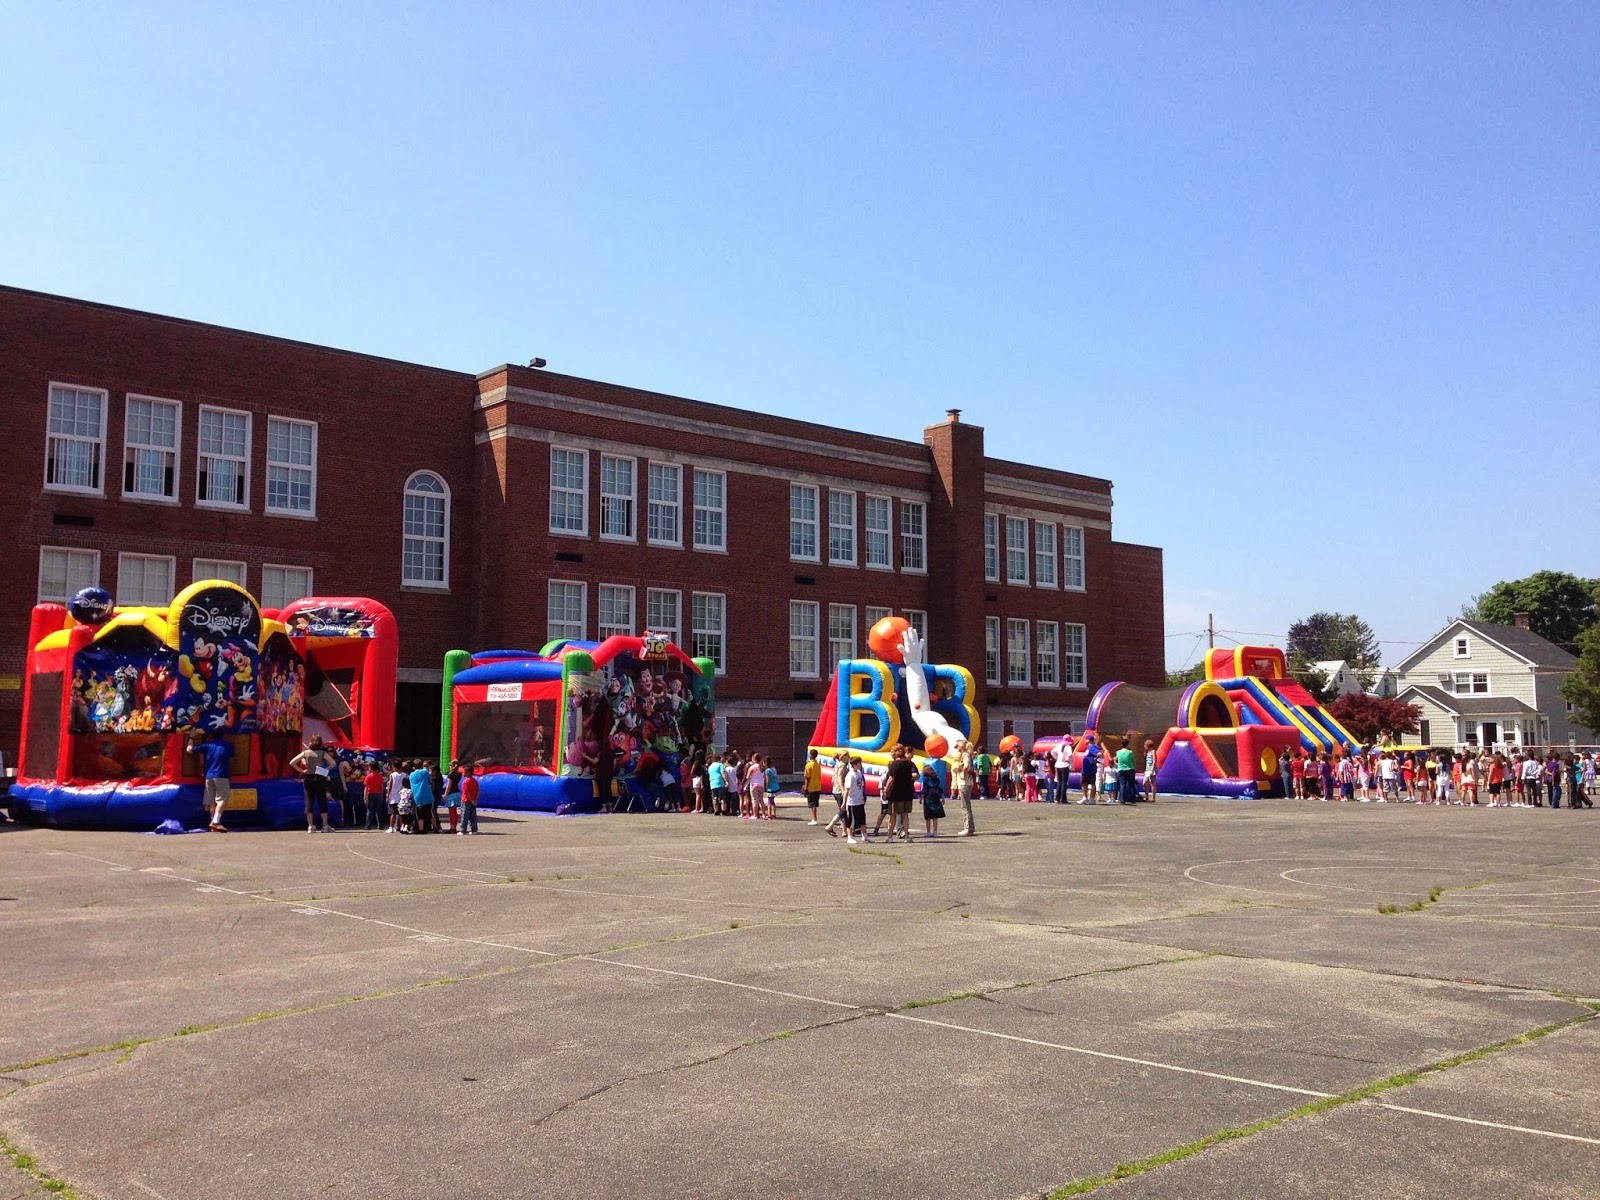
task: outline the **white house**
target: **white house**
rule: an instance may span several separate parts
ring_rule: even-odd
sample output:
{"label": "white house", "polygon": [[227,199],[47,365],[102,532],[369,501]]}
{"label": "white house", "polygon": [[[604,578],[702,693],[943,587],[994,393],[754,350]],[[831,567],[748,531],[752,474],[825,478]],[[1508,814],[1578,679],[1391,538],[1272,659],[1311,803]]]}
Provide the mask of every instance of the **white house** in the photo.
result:
{"label": "white house", "polygon": [[1355,668],[1345,660],[1324,660],[1310,664],[1327,680],[1327,687],[1331,695],[1335,697],[1363,691],[1362,683]]}
{"label": "white house", "polygon": [[1574,655],[1531,631],[1520,613],[1518,625],[1501,625],[1457,619],[1397,665],[1398,699],[1421,709],[1420,742],[1431,745],[1478,745],[1500,749],[1591,743],[1595,734],[1571,722],[1571,707],[1560,694],[1561,683],[1578,663]]}

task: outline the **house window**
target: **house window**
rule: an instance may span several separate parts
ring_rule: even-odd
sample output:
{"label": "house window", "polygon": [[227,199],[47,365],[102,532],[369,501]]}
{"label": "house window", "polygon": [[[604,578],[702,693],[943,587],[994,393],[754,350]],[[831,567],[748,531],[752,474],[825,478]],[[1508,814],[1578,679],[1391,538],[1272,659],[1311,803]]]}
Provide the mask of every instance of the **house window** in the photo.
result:
{"label": "house window", "polygon": [[602,455],[600,492],[601,508],[600,537],[608,539],[635,541],[636,460],[630,457]]}
{"label": "house window", "polygon": [[911,628],[915,630],[920,638],[926,641],[928,629],[926,610],[906,609],[906,618]]}
{"label": "house window", "polygon": [[999,533],[999,514],[984,513],[984,551],[985,579],[992,582],[998,582],[1000,578]]}
{"label": "house window", "polygon": [[1025,585],[1029,583],[1028,519],[1007,517],[1005,521],[1006,545],[1006,574],[1008,583]]}
{"label": "house window", "polygon": [[716,673],[720,675],[726,672],[725,644],[726,602],[724,594],[694,592],[692,596],[692,657],[710,658],[715,664]]}
{"label": "house window", "polygon": [[246,564],[242,561],[195,558],[192,562],[192,582],[199,582],[212,579],[223,580],[247,588],[246,576],[247,572]]}
{"label": "house window", "polygon": [[176,501],[176,474],[181,424],[181,406],[176,402],[131,395],[126,399],[125,449],[123,487],[124,497]]}
{"label": "house window", "polygon": [[879,621],[893,615],[893,610],[887,607],[865,606],[864,611],[865,628],[870,631]]}
{"label": "house window", "polygon": [[602,585],[598,587],[599,622],[598,634],[601,641],[612,636],[631,636],[635,634],[634,613],[635,590],[632,586]]}
{"label": "house window", "polygon": [[1489,677],[1487,673],[1477,673],[1459,672],[1454,675],[1453,682],[1453,690],[1456,695],[1489,694]]}
{"label": "house window", "polygon": [[261,604],[263,608],[281,609],[294,601],[312,595],[313,573],[311,568],[268,564],[263,566]]}
{"label": "house window", "polygon": [[1038,586],[1055,588],[1058,584],[1057,561],[1057,528],[1054,523],[1044,522],[1036,522],[1034,527],[1035,535],[1035,578]]}
{"label": "house window", "polygon": [[852,605],[829,604],[829,667],[836,667],[840,661],[855,658],[856,634],[856,607]]}
{"label": "house window", "polygon": [[647,538],[651,544],[678,547],[682,546],[681,511],[681,495],[682,469],[679,465],[651,462],[648,468]]}
{"label": "house window", "polygon": [[1083,590],[1085,586],[1085,569],[1083,528],[1076,526],[1062,525],[1062,585],[1069,589]]}
{"label": "house window", "polygon": [[1419,721],[1419,736],[1420,744],[1427,746],[1431,744],[1431,732],[1429,719],[1424,718]]}
{"label": "house window", "polygon": [[62,548],[45,546],[41,548],[37,599],[39,603],[66,603],[75,593],[84,588],[99,586],[100,555],[97,551]]}
{"label": "house window", "polygon": [[267,424],[267,478],[265,512],[310,517],[315,514],[317,424],[269,416]]}
{"label": "house window", "polygon": [[892,569],[892,500],[888,497],[868,494],[865,498],[864,520],[865,538],[865,566],[874,569]]}
{"label": "house window", "polygon": [[547,640],[552,641],[584,641],[586,608],[586,584],[581,582],[549,580],[547,584]]}
{"label": "house window", "polygon": [[791,559],[806,561],[816,561],[818,556],[817,518],[818,490],[815,486],[792,484],[790,502],[791,511],[790,544]]}
{"label": "house window", "polygon": [[830,490],[828,499],[829,543],[829,561],[835,565],[856,566],[856,492]]}
{"label": "house window", "polygon": [[198,429],[197,504],[243,509],[247,507],[251,422],[250,413],[202,406],[199,411]]}
{"label": "house window", "polygon": [[45,488],[55,490],[101,493],[105,408],[107,395],[104,391],[52,384],[49,388],[47,450],[45,476]]}
{"label": "house window", "polygon": [[996,617],[985,617],[985,679],[988,684],[995,685],[1000,684],[1000,654],[999,650],[1000,634],[1000,619]]}
{"label": "house window", "polygon": [[674,644],[681,645],[681,593],[675,590],[655,589],[647,589],[646,627],[649,631],[667,635]]}
{"label": "house window", "polygon": [[1058,627],[1056,622],[1038,621],[1035,627],[1035,676],[1039,687],[1058,687],[1060,682],[1058,671],[1058,646],[1057,641]]}
{"label": "house window", "polygon": [[1459,637],[1454,640],[1454,655],[1458,658],[1466,658],[1470,657],[1470,648],[1469,639],[1465,637]]}
{"label": "house window", "polygon": [[1081,688],[1087,686],[1086,651],[1086,627],[1081,624],[1064,624],[1062,628],[1063,674],[1063,681],[1066,686]]}
{"label": "house window", "polygon": [[403,512],[403,563],[402,582],[409,585],[443,587],[448,585],[449,490],[442,478],[431,471],[420,471],[408,478],[404,491]]}
{"label": "house window", "polygon": [[791,677],[816,677],[818,673],[818,629],[819,607],[818,602],[804,601],[790,601],[789,665]]}
{"label": "house window", "polygon": [[903,501],[901,505],[901,567],[905,572],[922,573],[927,570],[926,547],[926,505],[920,502]]}
{"label": "house window", "polygon": [[117,604],[127,606],[167,606],[175,593],[175,557],[123,553],[118,555]]}
{"label": "house window", "polygon": [[1007,684],[1012,685],[1027,685],[1029,681],[1029,622],[1024,619],[1007,619]]}
{"label": "house window", "polygon": [[1474,720],[1468,720],[1464,722],[1464,741],[1469,744],[1476,745],[1479,737],[1478,732],[1478,723]]}
{"label": "house window", "polygon": [[696,549],[721,551],[726,549],[726,477],[723,472],[695,469],[693,473],[694,545]]}
{"label": "house window", "polygon": [[587,533],[587,451],[552,446],[551,455],[550,503],[550,531],[554,533],[581,536]]}

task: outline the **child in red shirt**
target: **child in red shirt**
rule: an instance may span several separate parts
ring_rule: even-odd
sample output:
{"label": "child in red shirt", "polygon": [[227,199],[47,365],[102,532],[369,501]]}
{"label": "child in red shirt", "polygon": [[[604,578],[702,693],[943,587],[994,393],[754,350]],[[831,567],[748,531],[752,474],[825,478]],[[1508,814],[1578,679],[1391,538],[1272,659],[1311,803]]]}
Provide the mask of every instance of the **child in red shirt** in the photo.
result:
{"label": "child in red shirt", "polygon": [[385,799],[386,780],[375,762],[368,762],[366,773],[362,780],[366,811],[365,830],[382,830],[387,828],[388,824]]}
{"label": "child in red shirt", "polygon": [[478,835],[477,806],[479,791],[479,783],[475,775],[474,767],[469,763],[462,766],[462,777],[460,783],[460,792],[462,812],[462,826],[458,833],[463,836],[467,834]]}

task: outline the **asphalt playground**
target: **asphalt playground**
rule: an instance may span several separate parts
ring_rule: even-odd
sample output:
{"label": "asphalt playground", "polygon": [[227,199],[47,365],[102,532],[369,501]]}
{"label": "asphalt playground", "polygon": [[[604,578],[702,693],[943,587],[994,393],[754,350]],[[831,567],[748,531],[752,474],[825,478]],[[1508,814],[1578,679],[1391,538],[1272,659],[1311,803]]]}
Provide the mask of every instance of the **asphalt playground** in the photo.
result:
{"label": "asphalt playground", "polygon": [[230,1197],[1029,1197],[1091,1194],[1108,1200],[1250,1197],[1586,1198],[1600,1194],[1600,812],[1167,800],[1131,809],[980,803],[978,837],[852,847],[821,835],[791,798],[772,824],[686,815],[559,818],[486,814],[480,837],[267,833],[163,837],[0,826],[0,1195],[202,1200]]}

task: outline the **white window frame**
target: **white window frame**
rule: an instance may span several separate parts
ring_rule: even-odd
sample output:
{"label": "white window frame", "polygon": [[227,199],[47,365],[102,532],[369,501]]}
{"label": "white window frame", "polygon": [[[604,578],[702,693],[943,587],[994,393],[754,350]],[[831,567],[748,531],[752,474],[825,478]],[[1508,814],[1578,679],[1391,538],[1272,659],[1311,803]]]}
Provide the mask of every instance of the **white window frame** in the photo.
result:
{"label": "white window frame", "polygon": [[[1087,659],[1087,630],[1085,625],[1080,623],[1063,623],[1061,628],[1062,684],[1065,688],[1088,689]],[[1074,639],[1071,631],[1076,631],[1077,650],[1071,649]],[[1075,663],[1077,668],[1076,679],[1073,668]]]}
{"label": "white window frame", "polygon": [[[1487,695],[1493,693],[1489,672],[1467,672],[1453,672],[1451,693],[1458,696]],[[1476,685],[1479,678],[1484,682],[1481,689]]]}
{"label": "white window frame", "polygon": [[[44,490],[48,492],[101,496],[105,495],[105,477],[106,473],[105,452],[106,430],[109,417],[109,391],[56,381],[48,383],[46,421],[46,452],[43,468]],[[99,402],[98,434],[94,437],[76,433],[57,433],[51,431],[51,409],[58,390],[74,393],[74,430],[76,426],[76,394],[98,397]],[[83,443],[91,446],[91,463],[96,482],[91,486],[53,482],[51,476],[56,457],[55,448],[58,441],[65,443]]]}
{"label": "white window frame", "polygon": [[[1086,591],[1087,576],[1086,569],[1086,549],[1085,532],[1083,526],[1063,523],[1061,527],[1061,548],[1060,571],[1061,585],[1064,590],[1080,592]],[[1073,540],[1068,533],[1076,533],[1077,551],[1075,555],[1070,551],[1069,543]],[[1075,574],[1077,582],[1072,582]]]}
{"label": "white window frame", "polygon": [[830,674],[841,660],[855,658],[858,637],[857,620],[857,607],[853,604],[840,604],[830,603],[828,607],[828,654]]}
{"label": "white window frame", "polygon": [[1034,572],[1036,585],[1042,588],[1058,588],[1060,577],[1057,549],[1057,526],[1054,522],[1034,521]]}
{"label": "white window frame", "polygon": [[[37,602],[66,604],[75,593],[85,587],[100,587],[101,551],[74,547],[46,546],[40,546]],[[60,594],[46,591],[46,555],[57,554],[64,556],[62,577],[64,591]],[[86,561],[92,565],[87,573],[80,570],[77,577],[85,581],[74,587],[74,576],[73,563]]]}
{"label": "white window frame", "polygon": [[[695,550],[727,553],[727,521],[728,477],[725,471],[693,468],[691,472],[693,536],[693,546]],[[717,504],[701,503],[700,480],[714,478],[717,482]],[[706,516],[707,533],[715,516],[716,537],[702,537],[702,513]]]}
{"label": "white window frame", "polygon": [[[584,538],[588,537],[588,474],[589,452],[585,449],[552,443],[550,453],[549,497],[549,533],[554,536]],[[556,454],[575,455],[580,465],[580,482],[575,488],[567,481],[558,486],[556,472]],[[578,519],[577,527],[557,523],[557,496],[567,497],[576,495],[578,499],[577,511]]]}
{"label": "white window frame", "polygon": [[[206,558],[194,558],[191,562],[192,582],[214,579],[222,579],[248,590],[248,567],[244,561]],[[223,573],[224,569],[230,570],[232,575]]]}
{"label": "white window frame", "polygon": [[[547,578],[546,641],[566,640],[571,641],[587,641],[587,583],[583,581]],[[554,617],[554,591],[556,587],[577,589],[579,619],[575,622],[564,620],[557,622]],[[564,626],[576,626],[576,632],[556,632],[557,624]]]}
{"label": "white window frame", "polygon": [[[636,589],[631,585],[597,584],[598,616],[597,639],[603,642],[607,637],[615,635],[632,637],[639,632],[635,621],[636,611],[635,607]],[[621,611],[617,602],[625,598],[626,620],[618,620]],[[607,620],[608,599],[612,609],[611,620]]]}
{"label": "white window frame", "polygon": [[1029,518],[1006,516],[1004,520],[1005,538],[1005,568],[1007,585],[1030,586],[1031,576],[1030,565]]}
{"label": "white window frame", "polygon": [[[828,544],[829,564],[854,567],[858,562],[857,537],[857,491],[830,488],[828,492]],[[837,516],[846,516],[848,520],[838,520]],[[847,506],[848,512],[838,512]]]}
{"label": "white window frame", "polygon": [[[318,422],[270,414],[267,417],[267,458],[265,472],[264,503],[263,511],[268,515],[315,521],[317,514],[318,471]],[[310,464],[275,460],[273,456],[272,437],[274,425],[290,427],[291,434],[295,426],[310,430]],[[289,479],[291,495],[295,477],[302,474],[307,476],[308,507],[300,508],[273,504],[272,495],[275,472],[283,473]]]}
{"label": "white window frame", "polygon": [[1057,622],[1040,620],[1035,623],[1034,646],[1035,685],[1042,688],[1060,688],[1059,653],[1059,631]]}
{"label": "white window frame", "polygon": [[[893,529],[894,507],[893,498],[885,495],[866,493],[863,506],[863,529],[862,562],[867,569],[892,571],[894,567],[894,544]],[[874,522],[874,507],[880,509],[882,523]]]}
{"label": "white window frame", "polygon": [[[911,574],[926,574],[928,570],[928,505],[924,502],[901,500],[900,538],[901,548],[901,572]],[[908,529],[909,525],[916,525],[915,529]]]}
{"label": "white window frame", "polygon": [[[251,465],[253,453],[253,414],[245,410],[237,410],[214,405],[199,405],[197,422],[197,435],[195,507],[241,512],[250,512],[251,482]],[[222,418],[242,416],[244,423],[244,444],[242,457],[230,454],[208,454],[205,449],[204,427],[207,414],[219,414]],[[212,499],[203,495],[201,488],[202,474],[210,484],[212,473],[206,465],[212,462],[238,463],[242,495],[242,500],[228,500]]]}
{"label": "white window frame", "polygon": [[863,615],[864,627],[869,632],[880,620],[893,615],[893,609],[890,607],[869,605],[864,607]]}
{"label": "white window frame", "polygon": [[[716,663],[715,674],[720,676],[727,674],[727,610],[726,593],[691,592],[691,639],[690,653],[693,658],[710,657]],[[701,639],[716,639],[716,653],[709,653],[710,643]],[[716,612],[715,623],[710,619],[713,606]],[[701,601],[705,601],[703,618]]]}
{"label": "white window frame", "polygon": [[[118,606],[133,607],[166,607],[176,593],[176,556],[118,552],[118,575],[115,601]],[[148,580],[146,573],[148,566],[157,563],[164,564],[167,574],[167,585],[160,591],[165,591],[165,595],[153,600],[145,597]],[[140,572],[140,597],[136,599],[129,594],[125,580],[125,572],[137,562]]]}
{"label": "white window frame", "polygon": [[1006,687],[1030,687],[1032,682],[1031,641],[1031,624],[1026,618],[1006,618],[1006,656],[1005,675]]}
{"label": "white window frame", "polygon": [[[632,543],[637,543],[637,512],[638,474],[636,457],[602,453],[600,459],[600,509],[598,529],[599,540]],[[627,493],[608,489],[607,467],[614,464],[626,467]],[[621,532],[608,529],[609,519],[617,506],[622,506],[625,529]]]}
{"label": "white window frame", "polygon": [[[182,430],[182,404],[177,401],[136,393],[128,393],[124,400],[124,452],[121,482],[123,499],[137,502],[176,505],[179,501]],[[163,446],[158,443],[134,441],[132,411],[136,404],[148,404],[154,409],[163,407],[173,409],[173,441],[171,446]],[[166,456],[165,474],[171,480],[170,491],[154,493],[130,489],[128,485],[128,472],[136,451]],[[135,466],[134,478],[137,483],[138,472]]]}
{"label": "white window frame", "polygon": [[[815,485],[790,483],[790,561],[820,562],[820,543],[818,526],[820,514],[819,488]],[[809,496],[810,517],[803,515],[805,506],[803,501]],[[808,537],[810,546],[809,554],[806,549]],[[797,516],[797,508],[802,514]]]}
{"label": "white window frame", "polygon": [[[438,472],[424,469],[412,472],[407,479],[403,493],[402,522],[402,586],[447,591],[450,586],[450,543],[452,498],[448,483]],[[412,496],[425,500],[442,500],[443,508],[442,537],[407,532],[405,526],[406,507]],[[443,576],[438,580],[408,577],[405,551],[408,542],[439,544]],[[440,493],[413,488],[412,483],[421,476],[428,476],[440,485]]]}
{"label": "white window frame", "polygon": [[[812,679],[820,678],[820,604],[815,601],[790,600],[789,609],[789,674],[791,678]],[[809,623],[809,635],[805,630]]]}
{"label": "white window frame", "polygon": [[[314,572],[312,568],[298,565],[275,563],[264,563],[262,567],[261,608],[280,609],[297,600],[314,595]],[[305,588],[298,595],[289,593],[296,590],[288,587],[289,572],[304,572]],[[268,585],[274,571],[280,573],[275,589],[283,594],[282,599],[275,603],[271,603],[273,588]]]}
{"label": "white window frame", "polygon": [[1470,640],[1465,636],[1454,638],[1454,657],[1460,659],[1468,659],[1471,657],[1470,648]]}
{"label": "white window frame", "polygon": [[984,512],[984,579],[989,582],[999,582],[1001,578],[1000,533],[1000,514],[993,512]]}
{"label": "white window frame", "polygon": [[985,616],[985,682],[991,686],[999,686],[1002,668],[1000,639],[1001,635],[1001,619],[995,616]]}
{"label": "white window frame", "polygon": [[[647,488],[646,537],[649,545],[682,549],[683,543],[683,469],[682,464],[650,461],[647,470]],[[656,529],[659,516],[663,524],[670,513],[672,525],[672,536],[657,536]],[[674,482],[670,488],[663,488],[658,499],[657,484],[658,471],[664,480],[669,472]]]}
{"label": "white window frame", "polygon": [[[682,646],[682,592],[675,589],[646,588],[645,627],[650,632],[667,634],[673,644]],[[663,620],[659,603],[663,597],[671,597],[671,622]]]}
{"label": "white window frame", "polygon": [[908,622],[926,645],[928,633],[928,615],[926,610],[906,609],[905,615]]}

